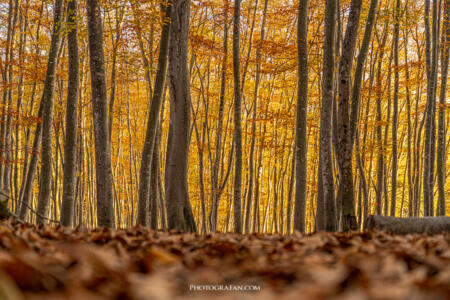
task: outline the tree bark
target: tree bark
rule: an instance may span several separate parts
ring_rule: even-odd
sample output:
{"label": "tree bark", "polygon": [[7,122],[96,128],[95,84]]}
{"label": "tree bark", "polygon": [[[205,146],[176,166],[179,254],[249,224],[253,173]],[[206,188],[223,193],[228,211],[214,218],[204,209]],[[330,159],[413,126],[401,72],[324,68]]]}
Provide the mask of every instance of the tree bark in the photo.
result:
{"label": "tree bark", "polygon": [[430,8],[430,0],[425,0],[425,26],[426,46],[425,50],[426,56],[427,78],[427,102],[425,119],[426,119],[425,127],[424,156],[423,179],[424,216],[434,216],[434,156],[434,151],[436,139],[435,124],[435,98],[436,94],[435,87],[435,83],[437,79],[437,21],[437,1],[433,1],[432,18],[432,27],[431,38],[430,35],[429,12]]}
{"label": "tree bark", "polygon": [[392,234],[437,234],[445,232],[450,232],[450,217],[427,217],[419,218],[415,217],[405,218],[399,218],[383,216],[371,215],[367,220],[365,224],[365,230],[382,230]]}
{"label": "tree bark", "polygon": [[166,198],[168,218],[168,228],[196,232],[197,230],[189,200],[187,176],[188,166],[189,139],[190,119],[190,109],[191,101],[190,97],[188,61],[188,42],[190,7],[190,0],[179,0],[172,3],[172,23],[170,31],[169,62],[169,70],[168,77],[170,89],[170,117],[173,128],[169,147],[167,171],[167,181]]}
{"label": "tree bark", "polygon": [[446,167],[445,169],[446,161],[446,133],[445,122],[446,90],[448,76],[449,60],[450,36],[450,0],[446,0],[444,3],[444,17],[442,33],[441,72],[441,82],[438,124],[438,137],[437,160],[438,190],[438,197],[437,215],[442,216],[446,216],[445,186],[446,178]]}
{"label": "tree bark", "polygon": [[90,58],[91,87],[92,93],[93,116],[95,147],[96,180],[97,186],[97,226],[114,227],[113,203],[112,180],[111,149],[110,144],[108,123],[107,102],[105,68],[103,46],[103,31],[101,21],[100,5],[99,0],[87,0],[87,8]]}
{"label": "tree bark", "polygon": [[210,231],[214,233],[217,229],[218,211],[220,196],[222,192],[220,189],[219,176],[219,169],[221,160],[222,146],[223,119],[225,102],[226,79],[228,55],[228,27],[229,29],[228,20],[228,0],[225,0],[225,9],[224,13],[225,17],[223,44],[223,56],[221,72],[221,79],[219,101],[219,106],[217,126],[215,142],[215,149],[214,161],[211,173],[211,208],[209,217],[210,225]]}
{"label": "tree bark", "polygon": [[41,102],[43,103],[42,114],[42,158],[39,191],[39,198],[37,212],[41,215],[37,217],[37,223],[42,224],[46,221],[42,216],[47,216],[48,210],[48,206],[51,195],[52,171],[52,132],[53,110],[56,70],[58,58],[58,52],[60,44],[61,36],[60,32],[61,28],[64,4],[63,0],[55,0],[54,21],[52,37],[47,68],[46,81],[44,85],[44,91]]}
{"label": "tree bark", "polygon": [[256,73],[255,86],[253,98],[253,106],[251,131],[252,133],[250,149],[249,160],[249,180],[247,200],[245,223],[245,232],[248,233],[250,232],[251,219],[250,221],[251,214],[251,210],[254,185],[254,175],[255,155],[256,133],[256,123],[258,104],[258,94],[261,77],[262,44],[264,40],[265,34],[265,27],[267,11],[268,4],[268,0],[265,0],[264,5],[263,18],[261,26],[261,30],[260,39],[259,43],[257,47],[256,58]]}
{"label": "tree bark", "polygon": [[242,181],[242,140],[241,117],[241,101],[240,78],[239,40],[240,36],[240,4],[241,0],[235,0],[233,31],[233,64],[234,86],[234,119],[235,151],[235,165],[234,188],[234,198],[233,202],[234,218],[234,231],[237,233],[242,233],[241,197]]}
{"label": "tree bark", "polygon": [[307,125],[308,69],[308,47],[307,43],[308,23],[308,0],[301,0],[299,3],[298,13],[297,34],[297,46],[298,62],[297,85],[298,90],[297,99],[297,112],[295,150],[295,168],[291,171],[295,173],[295,197],[294,220],[294,230],[305,232],[306,201],[307,183]]}
{"label": "tree bark", "polygon": [[355,214],[354,199],[352,165],[352,142],[350,118],[350,98],[352,81],[351,77],[355,48],[358,35],[359,22],[362,5],[362,0],[352,0],[350,9],[349,16],[342,48],[342,53],[339,66],[339,97],[337,121],[338,130],[337,131],[338,139],[336,155],[339,167],[340,177],[340,182],[339,186],[342,203],[342,225],[344,231],[354,230],[358,228]]}
{"label": "tree bark", "polygon": [[165,11],[165,18],[163,24],[161,36],[157,70],[154,89],[150,105],[150,111],[148,117],[147,129],[141,161],[138,210],[138,216],[137,220],[141,225],[146,226],[148,225],[148,219],[149,201],[148,201],[151,189],[157,189],[157,186],[151,186],[151,169],[153,157],[153,153],[155,150],[155,138],[157,134],[161,104],[163,100],[163,95],[166,76],[167,64],[167,56],[169,51],[170,35],[172,12],[174,4],[166,6]]}
{"label": "tree bark", "polygon": [[68,10],[67,23],[71,29],[68,35],[69,76],[66,110],[66,134],[64,146],[63,191],[62,205],[61,209],[60,218],[61,224],[65,226],[73,226],[73,215],[75,196],[76,179],[77,149],[77,110],[79,75],[78,45],[77,28],[77,0],[70,0],[68,4]]}
{"label": "tree bark", "polygon": [[321,167],[322,169],[320,173],[322,174],[325,209],[325,227],[327,231],[336,231],[337,227],[336,220],[336,206],[334,196],[334,187],[333,168],[331,142],[331,118],[333,95],[334,69],[335,55],[335,38],[336,16],[336,0],[327,0],[325,10],[325,33],[323,51],[323,66],[322,89],[322,99],[320,129],[320,137]]}
{"label": "tree bark", "polygon": [[398,109],[399,87],[399,35],[401,0],[397,0],[396,3],[395,14],[394,37],[394,89],[393,108],[392,131],[392,170],[391,193],[391,199],[390,216],[395,217],[396,209],[397,176],[398,154],[397,146],[398,122]]}

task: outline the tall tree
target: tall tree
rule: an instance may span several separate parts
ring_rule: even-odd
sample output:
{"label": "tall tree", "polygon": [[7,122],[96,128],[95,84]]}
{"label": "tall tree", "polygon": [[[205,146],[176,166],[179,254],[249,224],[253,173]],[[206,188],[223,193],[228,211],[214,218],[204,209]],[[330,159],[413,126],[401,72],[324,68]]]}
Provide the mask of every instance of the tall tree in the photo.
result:
{"label": "tall tree", "polygon": [[164,17],[161,36],[157,71],[155,79],[154,90],[150,104],[150,111],[148,117],[147,130],[141,161],[139,194],[138,221],[144,226],[148,225],[149,198],[151,189],[157,189],[157,186],[151,186],[151,172],[152,160],[154,156],[154,151],[159,151],[159,148],[155,147],[155,144],[159,122],[159,118],[163,97],[166,74],[167,66],[167,57],[169,49],[169,40],[171,24],[172,10],[172,5],[166,3],[166,5],[162,5],[161,8],[164,12]]}
{"label": "tall tree", "polygon": [[445,119],[447,82],[448,76],[450,40],[450,0],[446,0],[444,3],[444,16],[441,43],[442,47],[441,58],[441,83],[439,105],[438,128],[438,137],[437,160],[438,190],[438,197],[437,215],[444,216],[446,215],[445,185],[446,177],[446,167],[445,169],[446,161],[446,130]]}
{"label": "tall tree", "polygon": [[42,111],[42,117],[43,121],[42,126],[42,139],[43,143],[42,152],[42,160],[40,182],[39,191],[38,212],[40,215],[37,219],[37,223],[44,223],[48,210],[48,205],[51,195],[52,165],[52,142],[51,135],[52,131],[53,109],[56,70],[57,64],[57,59],[61,38],[61,30],[63,10],[63,0],[56,0],[55,2],[53,30],[48,62],[46,80],[44,84],[44,91],[41,101],[43,106]]}
{"label": "tall tree", "polygon": [[437,51],[438,11],[438,0],[433,0],[432,15],[432,23],[431,36],[430,32],[429,14],[430,8],[430,0],[425,0],[425,33],[426,39],[425,56],[427,71],[427,102],[425,120],[424,162],[423,173],[423,182],[424,216],[433,216],[434,212],[434,174],[435,154],[434,152],[436,140],[435,117],[436,105],[435,101],[436,93],[437,69]]}
{"label": "tall tree", "polygon": [[[224,11],[224,25],[223,48],[223,56],[221,69],[221,73],[218,116],[215,144],[216,151],[214,157],[214,161],[212,165],[211,176],[211,207],[209,219],[210,221],[210,231],[214,232],[217,230],[218,210],[220,197],[223,191],[219,178],[219,169],[223,151],[221,150],[224,117],[225,97],[227,78],[228,48],[228,33],[229,29],[228,18],[228,0],[225,0]],[[233,148],[230,152],[233,153]]]}
{"label": "tall tree", "polygon": [[95,145],[96,182],[97,202],[97,225],[99,226],[114,227],[113,203],[112,180],[111,150],[108,126],[107,103],[104,54],[103,47],[103,33],[99,0],[87,0],[87,9],[89,40],[90,66],[92,103]]}
{"label": "tall tree", "polygon": [[362,0],[352,0],[344,39],[342,47],[342,52],[339,65],[339,97],[337,121],[337,148],[336,155],[339,167],[340,176],[339,193],[341,199],[337,199],[342,202],[342,220],[343,230],[346,231],[357,228],[357,223],[355,214],[353,180],[352,167],[352,150],[353,146],[351,133],[350,112],[350,102],[352,79],[351,75],[354,57],[355,48],[357,40],[360,16],[362,5]]}
{"label": "tall tree", "polygon": [[65,226],[69,226],[73,225],[76,177],[77,151],[77,109],[78,95],[79,73],[79,63],[77,25],[77,0],[69,0],[67,7],[68,12],[67,19],[67,23],[70,29],[68,36],[69,75],[69,79],[67,92],[66,115],[66,135],[64,145],[63,194],[60,218],[61,224]]}
{"label": "tall tree", "polygon": [[233,35],[233,64],[234,86],[234,119],[235,151],[234,201],[233,200],[234,219],[234,231],[237,233],[242,233],[241,197],[242,181],[242,140],[241,117],[241,100],[240,77],[239,38],[240,40],[240,8],[241,0],[235,0],[234,12]]}
{"label": "tall tree", "polygon": [[[364,173],[363,161],[359,152],[359,140],[357,127],[360,113],[361,91],[362,81],[370,43],[376,15],[378,0],[371,0],[368,15],[365,26],[365,30],[359,53],[357,59],[353,82],[352,99],[351,106],[350,125],[351,147],[353,150],[353,145],[356,140],[357,154],[357,162],[360,180],[360,190],[363,189],[362,194],[364,197],[365,208],[367,208],[368,198],[368,186],[365,174]],[[359,219],[359,224],[361,223],[362,217],[360,212]],[[361,204],[359,207],[359,211],[361,211]]]}
{"label": "tall tree", "polygon": [[300,0],[298,10],[297,37],[298,70],[297,75],[297,87],[298,91],[297,98],[297,116],[295,148],[295,168],[291,171],[295,173],[295,198],[294,221],[294,230],[305,232],[306,199],[307,185],[307,113],[308,81],[308,46],[307,42],[308,26],[308,0]]}
{"label": "tall tree", "polygon": [[391,202],[390,215],[395,217],[396,205],[397,178],[398,158],[398,148],[397,144],[398,124],[398,109],[399,87],[399,28],[401,4],[401,0],[397,0],[394,15],[395,13],[394,26],[394,77],[394,91],[393,108],[392,131],[392,172],[391,195]]}
{"label": "tall tree", "polygon": [[320,128],[320,143],[321,171],[323,183],[323,189],[325,208],[325,227],[327,231],[334,231],[337,229],[336,206],[334,196],[334,187],[333,168],[331,142],[331,122],[333,93],[335,50],[336,12],[337,0],[327,0],[325,10],[325,32],[323,50],[323,65],[322,88],[322,98]]}
{"label": "tall tree", "polygon": [[173,14],[172,15],[172,23],[170,33],[168,78],[170,90],[170,119],[172,127],[172,131],[169,135],[169,146],[167,170],[167,183],[166,196],[168,223],[169,229],[178,229],[196,232],[197,230],[190,203],[189,198],[187,177],[188,165],[189,140],[190,118],[190,107],[191,103],[189,82],[188,55],[188,42],[190,7],[190,0],[177,0],[172,3]]}
{"label": "tall tree", "polygon": [[245,232],[250,232],[250,227],[251,223],[250,221],[252,202],[254,182],[255,156],[256,132],[256,123],[258,104],[258,95],[259,87],[261,80],[261,71],[262,49],[262,45],[264,40],[265,34],[265,26],[267,13],[268,1],[269,0],[265,0],[264,5],[263,15],[263,19],[261,25],[261,29],[260,40],[257,46],[256,57],[256,71],[255,86],[253,98],[253,108],[252,117],[253,121],[251,125],[251,134],[252,134],[250,146],[249,163],[249,181],[247,197],[247,202],[245,222]]}

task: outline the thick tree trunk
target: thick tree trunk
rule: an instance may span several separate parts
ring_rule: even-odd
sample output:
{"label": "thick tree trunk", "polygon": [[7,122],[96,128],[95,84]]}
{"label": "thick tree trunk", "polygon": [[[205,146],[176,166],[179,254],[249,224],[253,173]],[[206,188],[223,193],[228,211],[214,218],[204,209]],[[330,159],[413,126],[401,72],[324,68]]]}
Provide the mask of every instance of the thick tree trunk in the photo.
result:
{"label": "thick tree trunk", "polygon": [[[41,167],[39,191],[38,212],[41,216],[47,216],[49,201],[51,197],[52,169],[52,123],[53,117],[54,87],[58,57],[58,53],[61,37],[60,31],[62,22],[63,8],[63,0],[55,0],[54,20],[54,24],[48,62],[46,80],[44,86],[44,91],[41,102],[43,103],[42,114],[43,123],[42,124],[42,163]],[[37,223],[41,224],[45,222],[44,218],[38,216]]]}
{"label": "thick tree trunk", "polygon": [[113,203],[112,180],[111,149],[110,144],[108,124],[107,101],[105,71],[103,44],[103,33],[101,21],[100,5],[99,0],[87,0],[87,10],[89,38],[90,64],[93,115],[95,146],[96,179],[97,183],[97,226],[114,227]]}
{"label": "thick tree trunk", "polygon": [[159,118],[163,96],[167,65],[167,57],[169,49],[171,21],[173,6],[174,4],[166,6],[165,11],[165,18],[162,29],[157,70],[154,89],[150,105],[150,111],[148,117],[147,130],[141,161],[138,210],[138,216],[137,220],[141,225],[146,226],[148,225],[148,221],[149,201],[148,201],[151,189],[157,189],[157,186],[151,186],[151,170],[153,154],[155,147],[155,143],[159,122]]}
{"label": "thick tree trunk", "polygon": [[297,102],[297,112],[295,150],[295,168],[291,171],[295,173],[295,197],[294,220],[294,230],[305,232],[306,201],[307,183],[307,113],[308,81],[308,57],[307,48],[308,18],[308,0],[301,0],[299,3],[298,13],[297,36],[298,69],[297,78],[297,85],[298,89]]}
{"label": "thick tree trunk", "polygon": [[331,142],[331,119],[333,95],[334,70],[335,54],[335,38],[336,16],[336,0],[327,0],[325,11],[325,33],[323,51],[323,66],[322,89],[322,104],[321,111],[320,134],[321,170],[318,174],[322,174],[325,209],[325,226],[327,231],[336,231],[337,227],[336,220],[336,208],[334,196],[334,187],[333,168]]}
{"label": "thick tree trunk", "polygon": [[73,225],[76,179],[76,168],[77,160],[76,156],[77,148],[77,110],[79,75],[77,24],[76,18],[77,14],[77,0],[70,0],[68,4],[68,12],[67,21],[71,29],[68,35],[69,74],[66,110],[66,134],[64,146],[64,163],[63,194],[60,218],[61,224],[65,226],[71,226]]}
{"label": "thick tree trunk", "polygon": [[241,101],[240,78],[240,65],[239,50],[240,28],[240,4],[241,0],[235,0],[234,12],[233,35],[233,64],[234,86],[234,124],[235,146],[235,165],[234,188],[234,198],[233,202],[234,218],[234,231],[237,233],[242,233],[241,197],[242,181],[242,140],[241,117]]}
{"label": "thick tree trunk", "polygon": [[338,139],[336,155],[339,167],[340,177],[340,183],[339,187],[342,201],[342,225],[344,231],[353,230],[357,229],[357,223],[355,213],[354,200],[352,164],[352,148],[353,146],[351,133],[350,114],[351,77],[355,48],[358,35],[359,22],[362,5],[362,0],[352,0],[350,10],[348,21],[342,48],[342,54],[340,59],[339,72],[339,99],[337,119],[337,131]]}
{"label": "thick tree trunk", "polygon": [[179,0],[172,3],[172,25],[170,30],[169,65],[169,70],[168,77],[170,89],[170,117],[173,128],[169,148],[166,180],[167,181],[166,198],[168,218],[168,228],[196,232],[197,230],[189,200],[187,176],[188,166],[189,139],[190,119],[190,106],[191,104],[189,82],[188,57],[188,41],[190,6],[190,0]]}
{"label": "thick tree trunk", "polygon": [[436,234],[444,232],[450,232],[450,217],[430,217],[418,218],[414,217],[406,218],[400,218],[390,217],[384,216],[372,215],[367,220],[365,224],[365,230],[382,230],[394,234],[411,234],[415,233],[420,234],[426,233],[427,234]]}

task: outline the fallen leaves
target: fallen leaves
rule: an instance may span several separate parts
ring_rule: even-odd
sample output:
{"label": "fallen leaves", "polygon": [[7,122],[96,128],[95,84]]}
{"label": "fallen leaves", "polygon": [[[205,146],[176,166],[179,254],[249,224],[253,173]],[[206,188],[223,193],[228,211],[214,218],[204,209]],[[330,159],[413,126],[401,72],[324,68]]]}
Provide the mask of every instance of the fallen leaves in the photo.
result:
{"label": "fallen leaves", "polygon": [[[0,299],[18,300],[23,299],[131,299],[135,300],[156,299],[224,299],[300,299],[448,299],[450,295],[450,234],[398,236],[379,232],[351,233],[318,233],[311,235],[292,234],[288,236],[251,234],[247,235],[225,234],[220,233],[201,235],[171,231],[152,231],[139,227],[123,230],[52,227],[15,223],[11,220],[0,223]],[[188,286],[193,285],[260,285],[260,291],[245,292],[227,291],[190,291]]]}

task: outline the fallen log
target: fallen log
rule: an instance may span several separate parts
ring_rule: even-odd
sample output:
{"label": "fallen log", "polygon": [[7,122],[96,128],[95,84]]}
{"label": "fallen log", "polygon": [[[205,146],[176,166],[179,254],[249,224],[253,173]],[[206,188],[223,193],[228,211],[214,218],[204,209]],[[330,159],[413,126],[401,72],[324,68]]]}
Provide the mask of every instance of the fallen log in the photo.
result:
{"label": "fallen log", "polygon": [[375,215],[371,215],[366,220],[364,228],[366,230],[381,230],[395,234],[409,234],[416,233],[420,234],[425,233],[432,234],[436,234],[444,232],[450,232],[450,217],[421,217],[423,218],[416,217],[400,218]]}

